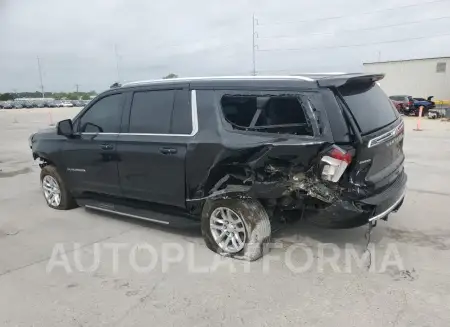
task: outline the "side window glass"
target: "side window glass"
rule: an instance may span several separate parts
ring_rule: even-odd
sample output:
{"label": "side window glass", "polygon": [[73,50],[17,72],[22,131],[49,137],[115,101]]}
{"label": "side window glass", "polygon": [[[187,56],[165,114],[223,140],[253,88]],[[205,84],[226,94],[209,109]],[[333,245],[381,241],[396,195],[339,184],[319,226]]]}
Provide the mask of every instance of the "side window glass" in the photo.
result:
{"label": "side window glass", "polygon": [[192,125],[192,112],[190,94],[189,90],[177,90],[176,93],[173,112],[172,117],[172,121],[171,134],[184,134],[188,135],[192,133],[193,126]]}
{"label": "side window glass", "polygon": [[134,92],[130,117],[130,124],[129,133],[135,133],[162,134],[168,134],[169,132],[175,94],[175,90],[163,90],[159,91],[150,91]]}
{"label": "side window glass", "polygon": [[83,133],[119,133],[122,113],[123,101],[123,94],[114,94],[101,99],[98,101],[84,113],[80,120],[79,131]]}
{"label": "side window glass", "polygon": [[286,133],[300,135],[313,135],[313,130],[310,122],[305,112],[305,104],[299,96],[295,94],[263,95],[226,95],[222,97],[221,101],[222,111],[226,120],[231,124],[233,128],[238,130],[255,131],[270,133]]}

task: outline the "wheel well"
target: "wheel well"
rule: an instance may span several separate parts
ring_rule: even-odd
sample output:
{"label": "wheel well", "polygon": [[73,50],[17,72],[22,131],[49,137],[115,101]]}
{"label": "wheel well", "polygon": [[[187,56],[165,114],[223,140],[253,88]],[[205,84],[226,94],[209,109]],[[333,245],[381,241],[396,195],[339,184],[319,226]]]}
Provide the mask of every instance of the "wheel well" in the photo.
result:
{"label": "wheel well", "polygon": [[33,153],[33,156],[34,160],[39,159],[40,161],[39,165],[41,169],[46,166],[48,165],[52,165],[55,166],[53,162],[50,160],[36,153]]}

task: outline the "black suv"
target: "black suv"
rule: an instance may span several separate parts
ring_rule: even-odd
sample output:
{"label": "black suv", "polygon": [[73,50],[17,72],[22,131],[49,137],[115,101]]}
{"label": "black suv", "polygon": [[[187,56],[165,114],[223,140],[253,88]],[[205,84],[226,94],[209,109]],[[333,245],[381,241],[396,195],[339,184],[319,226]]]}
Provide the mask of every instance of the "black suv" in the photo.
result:
{"label": "black suv", "polygon": [[406,177],[403,166],[403,121],[377,83],[384,75],[346,74],[275,77],[221,77],[176,79],[130,83],[104,92],[91,102],[73,119],[59,122],[57,127],[30,136],[33,157],[41,160],[41,182],[46,201],[50,207],[64,210],[79,205],[88,208],[168,225],[181,225],[198,221],[208,248],[220,254],[250,260],[258,259],[267,249],[273,223],[302,217],[324,227],[345,228],[373,224],[401,206],[405,193]]}

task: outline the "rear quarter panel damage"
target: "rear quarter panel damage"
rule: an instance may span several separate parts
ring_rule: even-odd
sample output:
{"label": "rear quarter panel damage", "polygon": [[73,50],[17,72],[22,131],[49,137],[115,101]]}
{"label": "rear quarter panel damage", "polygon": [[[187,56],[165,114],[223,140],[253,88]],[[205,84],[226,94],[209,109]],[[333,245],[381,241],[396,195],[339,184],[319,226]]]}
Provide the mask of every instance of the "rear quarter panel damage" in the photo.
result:
{"label": "rear quarter panel damage", "polygon": [[[262,199],[278,199],[296,192],[304,196],[314,197],[322,201],[330,203],[336,201],[339,197],[340,192],[339,188],[333,188],[326,184],[317,177],[316,166],[318,158],[323,148],[327,146],[324,142],[275,139],[264,144],[241,145],[237,144],[219,144],[215,143],[199,144],[190,149],[191,157],[187,163],[188,189],[189,203],[201,202],[210,199],[237,197],[244,197]],[[194,160],[195,156],[199,160]]]}

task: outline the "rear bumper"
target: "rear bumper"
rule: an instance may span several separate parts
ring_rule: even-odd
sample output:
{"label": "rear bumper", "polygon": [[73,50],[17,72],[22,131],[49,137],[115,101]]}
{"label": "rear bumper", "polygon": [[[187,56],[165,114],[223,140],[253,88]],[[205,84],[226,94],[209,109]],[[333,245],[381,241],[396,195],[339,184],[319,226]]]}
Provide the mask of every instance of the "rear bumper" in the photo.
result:
{"label": "rear bumper", "polygon": [[317,225],[327,228],[350,228],[362,226],[370,222],[374,222],[380,219],[386,219],[389,214],[396,211],[402,206],[405,195],[407,178],[406,174],[402,172],[395,182],[383,192],[373,196],[355,201],[344,200],[337,202],[326,208],[320,210],[309,212],[306,218]]}
{"label": "rear bumper", "polygon": [[371,197],[359,201],[361,204],[368,205],[374,208],[371,214],[368,219],[370,222],[385,218],[393,211],[397,211],[403,203],[404,198],[406,193],[406,189],[407,175],[403,172],[392,185],[387,189],[381,193]]}
{"label": "rear bumper", "polygon": [[398,199],[397,199],[395,203],[391,206],[385,210],[381,212],[370,218],[369,219],[370,222],[375,221],[379,219],[382,219],[388,216],[389,214],[390,213],[394,211],[395,212],[402,206],[405,196],[405,194],[404,194]]}

